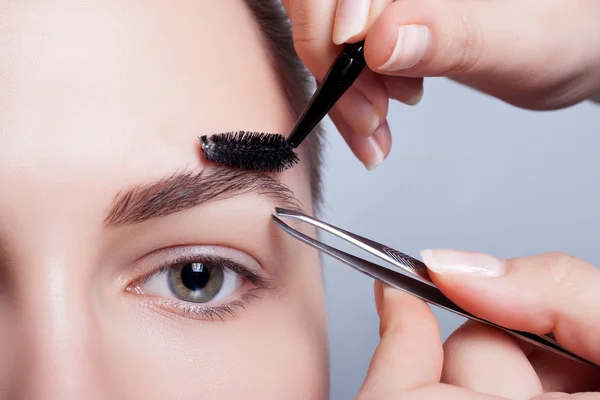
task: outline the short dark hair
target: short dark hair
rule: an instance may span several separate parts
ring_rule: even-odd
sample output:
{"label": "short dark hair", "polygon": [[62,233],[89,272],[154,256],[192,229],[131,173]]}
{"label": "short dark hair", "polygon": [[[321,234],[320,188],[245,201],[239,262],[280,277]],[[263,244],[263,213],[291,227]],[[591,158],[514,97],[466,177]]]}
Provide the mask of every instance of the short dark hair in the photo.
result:
{"label": "short dark hair", "polygon": [[[295,51],[290,21],[279,0],[245,0],[246,4],[256,19],[266,47],[271,57],[272,65],[289,104],[291,113],[295,118],[299,118],[310,98],[315,80],[303,64]],[[313,197],[315,210],[318,210],[322,200],[321,178],[322,150],[324,142],[322,126],[318,126],[302,145],[307,147],[311,189]]]}

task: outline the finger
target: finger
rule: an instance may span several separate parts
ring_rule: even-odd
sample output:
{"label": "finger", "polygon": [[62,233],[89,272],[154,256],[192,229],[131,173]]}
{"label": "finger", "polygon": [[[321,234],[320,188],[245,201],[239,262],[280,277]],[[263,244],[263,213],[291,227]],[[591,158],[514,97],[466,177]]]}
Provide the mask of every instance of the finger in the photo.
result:
{"label": "finger", "polygon": [[579,393],[575,394],[559,393],[547,393],[536,397],[530,400],[598,400],[599,398],[598,393]]}
{"label": "finger", "polygon": [[339,45],[348,42],[356,42],[364,39],[368,31],[372,25],[383,12],[387,6],[393,2],[393,0],[338,0],[335,16],[333,32],[333,42]]}
{"label": "finger", "polygon": [[[545,392],[558,392],[571,393],[592,391],[598,388],[598,374],[578,362],[566,359],[556,354],[541,350],[528,342],[520,341],[500,331],[484,325],[469,321],[450,336],[444,344],[445,359],[441,382],[470,389],[478,392],[503,396],[509,398],[530,398]],[[510,386],[504,383],[511,382]]]}
{"label": "finger", "polygon": [[372,170],[381,164],[390,152],[391,146],[391,136],[387,122],[380,126],[373,135],[365,137],[356,133],[345,121],[343,116],[337,104],[329,113],[333,122],[355,156],[364,164],[367,169]]}
{"label": "finger", "polygon": [[[550,108],[560,103],[582,101],[600,88],[600,72],[597,67],[600,62],[600,25],[596,22],[600,11],[600,2],[592,0],[574,2],[566,0],[547,0],[541,8],[538,0],[512,0],[492,1],[466,0],[402,0],[390,5],[373,25],[366,38],[365,55],[368,65],[374,70],[384,74],[418,77],[425,76],[449,76],[515,104],[536,108]],[[531,104],[533,97],[542,98],[546,98],[541,105]]]}
{"label": "finger", "polygon": [[430,400],[434,399],[453,400],[507,400],[507,398],[475,392],[467,389],[445,384],[438,383],[438,384],[429,385],[411,390],[407,393],[397,394],[393,397],[382,398],[377,400],[391,399],[414,400]]}
{"label": "finger", "polygon": [[339,51],[332,40],[333,24],[337,0],[287,0],[285,7],[291,21],[293,37],[295,48],[299,56],[311,72],[318,80],[322,79]]}
{"label": "finger", "polygon": [[[286,6],[292,22],[295,46],[299,55],[309,69],[318,80],[322,79],[339,51],[332,41],[331,36],[333,17],[335,10],[335,0],[321,1],[297,1],[289,0]],[[338,100],[337,106],[346,124],[357,134],[363,136],[373,135],[384,123],[387,117],[388,107],[388,98],[386,88],[378,75],[369,70],[365,70],[350,89]],[[379,134],[386,131],[384,126]]]}
{"label": "finger", "polygon": [[358,78],[355,83],[339,100],[336,104],[346,122],[355,133],[364,137],[373,135],[378,128],[386,121],[388,109],[388,96],[386,88],[382,82],[381,77],[371,71],[365,70]]}
{"label": "finger", "polygon": [[[382,81],[381,77],[370,71],[364,71],[354,84],[339,100],[329,114],[354,154],[361,160],[370,171],[382,163],[388,155],[391,149],[391,133],[386,119],[388,110],[388,92]],[[407,88],[405,94],[409,93]]]}
{"label": "finger", "polygon": [[423,96],[423,78],[409,78],[390,76],[381,76],[383,82],[386,88],[388,97],[396,100],[408,105],[417,105],[421,100]]}
{"label": "finger", "polygon": [[498,330],[487,326],[469,321],[453,333],[444,344],[445,359],[442,377],[442,382],[472,390],[477,392],[495,395],[513,399],[528,399],[539,394],[543,393],[543,387],[534,369],[520,346],[513,338]]}
{"label": "finger", "polygon": [[568,393],[585,392],[597,390],[599,387],[600,378],[599,373],[575,361],[567,359],[557,354],[534,348],[529,355],[529,360],[536,372],[542,385],[544,392],[563,392]]}
{"label": "finger", "polygon": [[365,381],[360,391],[358,398],[363,400],[370,399],[388,399],[397,398],[400,393],[421,386],[439,382],[443,360],[443,353],[438,324],[433,314],[427,305],[423,302],[410,295],[385,285],[379,303],[378,311],[381,318],[380,328],[381,340],[375,352],[367,373]]}
{"label": "finger", "polygon": [[471,313],[505,327],[540,334],[552,332],[562,345],[596,364],[600,364],[600,315],[597,311],[600,307],[600,271],[589,264],[570,256],[559,253],[550,253],[537,256],[504,260],[478,253],[447,250],[427,250],[422,252],[423,259],[431,271],[432,278],[441,290],[451,299]]}
{"label": "finger", "polygon": [[[378,316],[381,320],[382,316],[381,312],[383,309],[383,290],[384,286],[382,282],[375,280],[374,283],[374,295],[376,308],[378,315]],[[382,333],[380,330],[380,337]]]}

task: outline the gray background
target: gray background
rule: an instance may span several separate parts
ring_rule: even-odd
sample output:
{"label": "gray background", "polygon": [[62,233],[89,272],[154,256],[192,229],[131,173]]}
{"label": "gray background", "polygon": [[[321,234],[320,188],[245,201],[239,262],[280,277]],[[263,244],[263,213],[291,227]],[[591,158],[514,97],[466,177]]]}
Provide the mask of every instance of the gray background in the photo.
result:
{"label": "gray background", "polygon": [[[376,170],[370,173],[355,159],[329,121],[326,122],[328,142],[325,171],[326,202],[322,217],[331,223],[382,242],[416,257],[423,248],[455,248],[482,251],[501,257],[523,256],[555,250],[569,253],[596,265],[600,265],[600,206],[600,159],[597,155],[600,148],[600,105],[589,102],[558,112],[530,112],[518,109],[447,80],[426,80],[425,96],[421,104],[415,108],[392,103],[389,119],[394,141],[390,158]],[[331,338],[331,398],[335,400],[354,399],[361,385],[372,354],[378,342],[378,320],[374,305],[371,280],[338,263],[326,258],[324,264]],[[463,321],[444,311],[434,310],[440,321],[444,339]]]}

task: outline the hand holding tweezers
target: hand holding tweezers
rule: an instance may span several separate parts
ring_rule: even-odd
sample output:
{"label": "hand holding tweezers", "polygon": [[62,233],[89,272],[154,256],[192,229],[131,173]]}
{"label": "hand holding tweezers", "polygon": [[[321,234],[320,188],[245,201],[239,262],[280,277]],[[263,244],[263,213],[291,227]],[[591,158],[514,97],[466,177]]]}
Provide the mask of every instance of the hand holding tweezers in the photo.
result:
{"label": "hand holding tweezers", "polygon": [[[323,222],[296,211],[276,208],[276,214],[272,216],[274,223],[291,236],[344,263],[362,273],[395,288],[409,293],[429,303],[469,319],[497,328],[518,338],[596,369],[600,367],[571,352],[563,347],[555,340],[551,336],[541,335],[506,328],[478,317],[461,308],[449,299],[434,285],[429,276],[425,264],[418,260],[391,248]],[[342,251],[310,237],[294,229],[282,221],[281,218],[291,219],[306,223],[321,229],[358,247],[410,274],[405,274],[373,263]]]}

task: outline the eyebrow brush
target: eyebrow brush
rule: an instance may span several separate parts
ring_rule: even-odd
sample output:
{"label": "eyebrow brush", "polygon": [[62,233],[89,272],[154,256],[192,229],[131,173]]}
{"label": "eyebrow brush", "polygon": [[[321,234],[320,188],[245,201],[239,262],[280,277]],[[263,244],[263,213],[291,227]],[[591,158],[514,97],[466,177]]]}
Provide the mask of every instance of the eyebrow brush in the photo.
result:
{"label": "eyebrow brush", "polygon": [[239,168],[256,170],[268,172],[280,172],[292,167],[298,162],[298,158],[294,151],[322,120],[339,99],[351,86],[358,77],[366,65],[364,57],[364,41],[351,44],[346,44],[318,86],[301,116],[287,139],[283,135],[254,132],[233,132],[200,137],[200,142],[205,158],[216,163]]}
{"label": "eyebrow brush", "polygon": [[366,65],[364,57],[364,41],[345,45],[335,61],[330,68],[317,88],[310,101],[287,140],[293,148],[297,148],[301,143],[320,122],[340,98],[351,86],[358,77]]}

